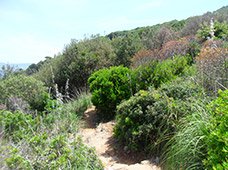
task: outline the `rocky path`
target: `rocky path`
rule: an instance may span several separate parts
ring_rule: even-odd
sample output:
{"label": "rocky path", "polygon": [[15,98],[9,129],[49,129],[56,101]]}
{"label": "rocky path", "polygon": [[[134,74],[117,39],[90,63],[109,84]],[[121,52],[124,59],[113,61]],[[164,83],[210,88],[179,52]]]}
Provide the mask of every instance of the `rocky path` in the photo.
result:
{"label": "rocky path", "polygon": [[94,147],[98,156],[102,162],[105,168],[105,170],[142,170],[160,170],[160,168],[154,164],[149,160],[145,160],[145,157],[141,154],[133,154],[125,150],[118,147],[116,142],[114,138],[113,137],[113,133],[114,121],[111,121],[106,123],[102,123],[96,124],[96,113],[94,107],[92,107],[86,111],[84,115],[85,125],[80,131],[81,136],[84,143],[90,147]]}

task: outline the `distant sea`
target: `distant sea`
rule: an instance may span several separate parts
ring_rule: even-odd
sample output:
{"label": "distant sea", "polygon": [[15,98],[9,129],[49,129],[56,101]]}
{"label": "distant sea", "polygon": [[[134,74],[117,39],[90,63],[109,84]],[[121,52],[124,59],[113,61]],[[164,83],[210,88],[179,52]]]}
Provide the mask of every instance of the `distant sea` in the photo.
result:
{"label": "distant sea", "polygon": [[22,69],[24,70],[28,68],[29,65],[31,65],[31,63],[17,63],[19,64],[15,63],[14,64],[6,63],[0,63],[0,68],[4,65],[9,65],[15,68]]}

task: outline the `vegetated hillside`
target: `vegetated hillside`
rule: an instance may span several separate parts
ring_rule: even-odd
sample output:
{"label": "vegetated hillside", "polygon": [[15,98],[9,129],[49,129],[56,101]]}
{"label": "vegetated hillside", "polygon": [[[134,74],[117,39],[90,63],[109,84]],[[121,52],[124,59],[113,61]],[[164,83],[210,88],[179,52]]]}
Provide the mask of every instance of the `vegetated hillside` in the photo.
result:
{"label": "vegetated hillside", "polygon": [[37,79],[44,81],[48,87],[53,86],[53,75],[55,81],[58,85],[60,91],[64,92],[66,82],[68,81],[70,90],[75,92],[81,89],[88,88],[87,80],[91,73],[101,68],[120,65],[128,67],[132,66],[132,58],[135,56],[150,55],[159,58],[166,58],[175,54],[179,54],[184,55],[190,51],[191,55],[197,55],[197,49],[199,50],[202,42],[196,35],[198,30],[204,26],[208,26],[212,17],[213,17],[215,21],[222,23],[227,21],[228,7],[224,7],[214,12],[209,12],[201,16],[190,17],[189,19],[179,21],[175,20],[161,24],[153,25],[155,26],[142,27],[127,31],[119,31],[111,33],[106,36],[92,36],[79,41],[73,39],[70,43],[66,45],[61,54],[56,55],[54,58],[48,57],[43,61],[41,61],[37,64],[31,64],[25,72],[30,75],[33,74]]}
{"label": "vegetated hillside", "polygon": [[[96,112],[100,121],[107,121],[115,118],[114,137],[116,142],[122,151],[129,153],[138,153],[142,152],[152,158],[156,156],[157,160],[164,169],[220,169],[228,170],[227,155],[228,90],[228,39],[227,6],[213,13],[207,13],[201,16],[192,17],[182,21],[174,21],[150,27],[139,28],[129,31],[113,33],[106,36],[93,36],[79,41],[73,40],[64,48],[62,52],[53,58],[49,57],[37,64],[32,64],[25,72],[15,70],[9,66],[2,69],[0,73],[0,155],[0,168],[7,169],[103,169],[102,165],[95,152],[84,145],[78,136],[78,130],[83,113],[92,103],[96,108]],[[88,92],[92,94],[82,95],[82,92]]]}
{"label": "vegetated hillside", "polygon": [[119,31],[113,32],[107,35],[110,39],[117,37],[121,37],[125,36],[129,34],[138,34],[142,39],[144,36],[146,37],[151,34],[155,34],[158,31],[163,27],[167,27],[173,30],[173,31],[177,31],[179,32],[181,36],[186,36],[191,34],[195,35],[197,30],[204,24],[209,22],[211,18],[213,18],[218,21],[221,22],[228,22],[228,6],[225,6],[213,12],[208,12],[202,15],[198,16],[193,16],[186,19],[180,21],[176,20],[171,21],[160,24],[157,24],[152,26],[140,27],[130,30],[123,31]]}

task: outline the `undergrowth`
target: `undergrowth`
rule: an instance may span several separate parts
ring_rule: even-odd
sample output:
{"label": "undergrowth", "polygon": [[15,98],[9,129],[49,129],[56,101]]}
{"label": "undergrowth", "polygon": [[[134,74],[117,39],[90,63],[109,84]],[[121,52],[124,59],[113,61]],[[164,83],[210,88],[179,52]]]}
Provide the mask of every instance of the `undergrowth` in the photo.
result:
{"label": "undergrowth", "polygon": [[0,150],[1,154],[0,163],[0,169],[77,169],[103,169],[101,164],[96,155],[94,150],[89,148],[83,144],[81,139],[77,132],[80,125],[80,118],[82,114],[87,108],[91,104],[89,95],[83,95],[76,100],[63,105],[52,111],[48,114],[39,115],[35,117],[19,112],[0,111],[0,126],[2,139],[0,140],[1,144]]}

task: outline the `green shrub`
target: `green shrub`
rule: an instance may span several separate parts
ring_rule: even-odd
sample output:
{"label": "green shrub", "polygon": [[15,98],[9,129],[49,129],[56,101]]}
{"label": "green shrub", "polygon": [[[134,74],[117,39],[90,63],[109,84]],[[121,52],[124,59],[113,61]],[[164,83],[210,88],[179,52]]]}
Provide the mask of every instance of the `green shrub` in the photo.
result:
{"label": "green shrub", "polygon": [[167,59],[161,62],[155,61],[150,62],[150,63],[142,65],[133,71],[135,76],[136,85],[136,89],[139,90],[146,90],[150,87],[152,86],[156,88],[160,87],[162,84],[171,81],[179,76],[180,76],[184,75],[186,71],[190,66],[190,56],[174,56],[173,59]]}
{"label": "green shrub", "polygon": [[32,135],[36,127],[36,123],[34,119],[33,119],[31,115],[29,115],[19,112],[14,112],[14,113],[7,111],[0,111],[0,126],[3,132],[4,132],[3,135],[8,138],[12,139],[14,141],[19,141],[24,138],[25,138],[29,135]]}
{"label": "green shrub", "polygon": [[146,64],[140,66],[134,70],[133,71],[136,83],[136,89],[137,91],[142,90],[147,90],[148,88],[149,87],[153,85],[154,71],[155,70],[157,65],[158,65],[158,61],[151,61],[150,63]]}
{"label": "green shrub", "polygon": [[16,76],[11,76],[4,80],[0,81],[0,92],[1,96],[0,97],[0,101],[1,103],[5,103],[10,97],[15,97],[20,98],[27,102],[28,102],[32,109],[35,109],[39,111],[43,111],[45,106],[45,100],[44,100],[47,89],[45,88],[43,83],[42,82],[35,79],[34,78],[23,75],[18,75]]}
{"label": "green shrub", "polygon": [[137,151],[141,150],[150,151],[156,154],[160,154],[161,149],[168,139],[172,136],[175,131],[180,118],[187,114],[191,113],[192,109],[194,109],[190,103],[194,100],[193,96],[199,95],[201,92],[196,85],[189,81],[178,80],[172,84],[162,86],[161,88],[155,91],[141,91],[134,96],[119,105],[117,110],[116,123],[114,130],[115,137],[122,143],[127,146],[130,150]]}
{"label": "green shrub", "polygon": [[[3,134],[0,147],[0,153],[3,158],[0,158],[0,167],[14,169],[87,169],[103,169],[102,165],[96,155],[94,150],[89,148],[83,144],[77,133],[79,128],[79,117],[91,103],[89,98],[92,96],[83,94],[77,100],[64,104],[57,108],[51,110],[49,114],[37,115],[36,117],[18,112],[12,113],[8,111],[0,111],[0,125],[1,135]],[[14,138],[17,140],[9,140]]]}
{"label": "green shrub", "polygon": [[132,95],[132,91],[133,83],[131,76],[131,72],[128,68],[121,66],[117,66],[119,67],[111,67],[108,69],[103,69],[96,72],[92,74],[88,81],[90,86],[90,90],[92,94],[92,102],[96,107],[96,108],[100,114],[104,117],[108,118],[113,117],[114,113],[115,113],[116,107],[122,100],[127,99]]}
{"label": "green shrub", "polygon": [[[71,141],[69,141],[65,135],[59,135],[51,137],[43,137],[41,134],[36,136],[32,137],[30,141],[24,142],[18,147],[10,147],[8,152],[10,153],[6,159],[6,164],[9,168],[14,169],[43,169],[41,170],[50,169],[82,169],[91,170],[95,169],[98,170],[102,170],[103,168],[101,163],[98,159],[96,155],[94,150],[86,147],[78,137]],[[23,147],[24,151],[17,149]],[[27,152],[27,156],[25,153],[22,152]]]}
{"label": "green shrub", "polygon": [[153,78],[152,85],[156,88],[160,87],[163,83],[165,83],[174,79],[178,76],[181,76],[184,72],[185,68],[188,67],[189,57],[187,56],[174,56],[174,58],[173,59],[169,59],[165,60],[157,65],[155,69],[153,74]]}
{"label": "green shrub", "polygon": [[181,119],[179,124],[177,128],[178,129],[176,133],[168,143],[166,146],[166,151],[163,156],[164,161],[163,164],[163,169],[173,170],[180,169],[187,169],[191,170],[199,169],[203,169],[224,170],[228,168],[227,162],[228,158],[227,156],[228,138],[228,129],[227,125],[228,119],[227,114],[228,116],[228,90],[224,91],[225,92],[219,91],[219,97],[210,103],[208,108],[207,106],[207,102],[203,101],[196,101],[191,103],[196,109],[192,114],[188,115]]}
{"label": "green shrub", "polygon": [[209,125],[208,128],[208,134],[206,138],[207,153],[207,157],[204,163],[207,169],[223,170],[228,169],[228,123],[227,125],[228,119],[228,90],[224,90],[226,91],[219,91],[219,97],[210,104],[210,108],[212,111],[212,116],[213,116],[210,127]]}

